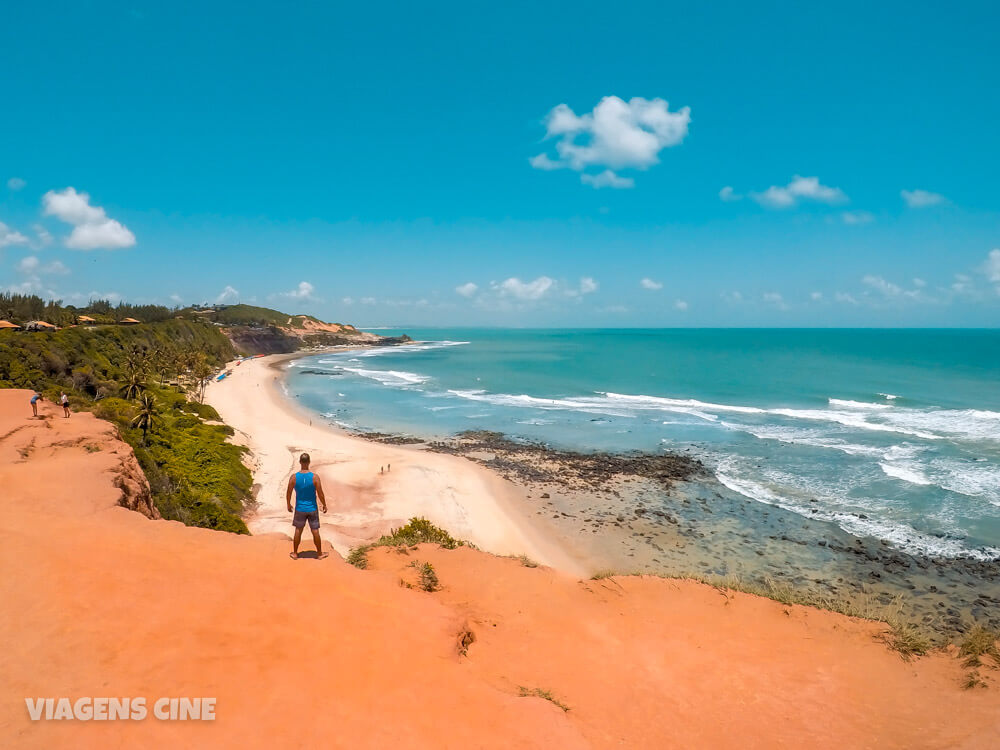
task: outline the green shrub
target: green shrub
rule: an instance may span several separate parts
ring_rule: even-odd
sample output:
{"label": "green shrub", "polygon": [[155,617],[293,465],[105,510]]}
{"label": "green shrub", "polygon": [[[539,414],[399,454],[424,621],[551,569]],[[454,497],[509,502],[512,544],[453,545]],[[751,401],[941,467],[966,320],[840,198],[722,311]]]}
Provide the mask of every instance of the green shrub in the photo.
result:
{"label": "green shrub", "polygon": [[463,543],[451,536],[447,531],[435,526],[425,518],[414,517],[403,527],[391,530],[388,535],[384,535],[372,546],[412,546],[423,543],[435,543],[447,549],[453,549]]}
{"label": "green shrub", "polygon": [[371,549],[371,545],[361,545],[351,549],[346,559],[347,563],[359,569],[367,569],[368,565],[367,553]]}

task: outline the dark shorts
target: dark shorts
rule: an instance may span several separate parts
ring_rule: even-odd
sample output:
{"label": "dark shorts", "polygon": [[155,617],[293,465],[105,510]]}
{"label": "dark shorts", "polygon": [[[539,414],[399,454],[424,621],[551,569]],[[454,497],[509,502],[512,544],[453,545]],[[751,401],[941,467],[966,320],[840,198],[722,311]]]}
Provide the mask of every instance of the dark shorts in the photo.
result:
{"label": "dark shorts", "polygon": [[320,526],[319,512],[316,510],[311,512],[295,511],[293,517],[293,526],[300,529],[304,527],[307,520],[311,530],[318,530]]}

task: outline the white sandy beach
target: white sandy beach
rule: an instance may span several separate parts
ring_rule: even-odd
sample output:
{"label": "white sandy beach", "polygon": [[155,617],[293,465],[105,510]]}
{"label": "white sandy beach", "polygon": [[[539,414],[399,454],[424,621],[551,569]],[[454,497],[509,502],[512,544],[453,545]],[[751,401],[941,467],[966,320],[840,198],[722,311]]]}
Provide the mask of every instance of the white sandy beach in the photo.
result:
{"label": "white sandy beach", "polygon": [[[351,435],[300,408],[281,392],[279,365],[294,355],[274,355],[229,365],[231,375],[208,386],[205,398],[236,431],[234,441],[251,449],[255,484],[259,485],[257,510],[247,522],[252,534],[291,534],[291,517],[285,505],[285,487],[301,452],[309,452],[326,489],[329,512],[321,517],[321,536],[344,556],[352,546],[371,541],[414,516],[422,516],[490,552],[501,554],[525,554],[537,561],[575,575],[587,574],[581,562],[533,529],[517,508],[518,487],[464,458],[430,452],[414,446],[397,446],[371,442]],[[302,549],[312,547],[307,534]]]}

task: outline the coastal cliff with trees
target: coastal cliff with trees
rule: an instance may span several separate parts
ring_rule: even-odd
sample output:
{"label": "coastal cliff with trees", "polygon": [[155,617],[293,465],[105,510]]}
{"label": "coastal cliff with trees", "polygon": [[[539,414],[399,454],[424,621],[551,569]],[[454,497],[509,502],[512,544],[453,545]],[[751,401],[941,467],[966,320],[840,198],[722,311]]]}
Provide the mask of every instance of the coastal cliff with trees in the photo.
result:
{"label": "coastal cliff with trees", "polygon": [[295,316],[252,306],[170,308],[154,305],[113,304],[98,299],[81,308],[31,295],[1,294],[0,317],[23,329],[38,320],[57,328],[33,331],[12,329],[0,331],[0,388],[34,389],[50,400],[57,400],[62,392],[68,393],[74,410],[88,410],[116,425],[123,439],[131,446],[149,482],[152,498],[160,515],[185,524],[247,534],[242,516],[252,503],[252,474],[244,463],[245,449],[226,441],[233,430],[222,423],[213,407],[201,403],[204,385],[227,362],[240,355],[295,351],[306,346],[393,343],[399,342],[359,331],[352,325],[326,323],[310,316]]}

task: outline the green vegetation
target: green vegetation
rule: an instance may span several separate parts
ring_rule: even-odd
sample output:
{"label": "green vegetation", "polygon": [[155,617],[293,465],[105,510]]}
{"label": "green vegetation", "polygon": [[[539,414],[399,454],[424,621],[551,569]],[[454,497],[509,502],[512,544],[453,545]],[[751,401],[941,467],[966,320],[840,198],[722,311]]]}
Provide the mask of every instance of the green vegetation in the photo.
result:
{"label": "green vegetation", "polygon": [[[202,393],[205,379],[234,354],[231,343],[217,327],[198,321],[175,319],[167,308],[148,308],[122,305],[112,312],[150,322],[134,326],[81,326],[50,332],[6,332],[0,335],[0,387],[36,389],[53,402],[65,390],[75,410],[88,410],[116,424],[123,439],[131,445],[150,484],[154,501],[162,516],[191,525],[247,534],[241,515],[250,497],[251,473],[242,462],[244,449],[225,442],[232,428],[204,423],[220,418],[210,406],[190,400],[187,394]],[[0,312],[9,304],[16,322],[26,310],[34,316],[39,298],[0,294]],[[59,323],[66,316],[83,314],[57,303],[44,303],[49,319]],[[104,307],[92,302],[88,314]]]}
{"label": "green vegetation", "polygon": [[[186,308],[179,311],[178,315],[190,319],[199,319],[228,326],[267,327],[287,328],[292,327],[301,328],[307,320],[317,324],[325,323],[314,316],[301,314],[292,315],[268,308],[242,304],[226,306],[219,306],[211,308]],[[351,326],[342,331],[346,335],[354,335],[358,332]]]}
{"label": "green vegetation", "polygon": [[359,569],[367,569],[368,565],[367,553],[371,549],[371,545],[361,545],[351,549],[346,559],[347,563]]}
{"label": "green vegetation", "polygon": [[270,326],[285,327],[289,325],[290,315],[272,309],[242,304],[213,309],[199,310],[191,308],[180,311],[183,316],[204,317],[211,321],[227,325],[260,326]]}
{"label": "green vegetation", "polygon": [[384,535],[372,545],[376,547],[385,546],[399,547],[404,546],[411,547],[423,543],[430,543],[437,544],[446,549],[453,549],[462,544],[459,540],[454,539],[447,531],[436,526],[426,519],[419,517],[413,517],[405,526],[391,530],[388,535]]}
{"label": "green vegetation", "polygon": [[440,589],[440,583],[435,570],[432,564],[428,562],[423,562],[415,561],[410,565],[416,568],[419,576],[418,585],[423,591],[429,592],[433,592]]}
{"label": "green vegetation", "polygon": [[22,326],[29,322],[38,320],[62,327],[77,324],[79,315],[85,315],[94,319],[97,324],[114,324],[126,318],[132,318],[145,322],[159,322],[175,317],[174,311],[167,307],[155,305],[133,305],[125,303],[114,305],[107,300],[92,300],[86,307],[65,306],[55,300],[46,300],[36,295],[27,295],[0,293],[0,318],[10,321]]}
{"label": "green vegetation", "polygon": [[437,544],[446,549],[454,549],[459,546],[472,546],[467,542],[453,538],[448,532],[434,525],[426,519],[418,517],[414,517],[404,526],[398,529],[392,529],[388,535],[384,535],[374,543],[357,547],[351,549],[347,558],[347,562],[360,569],[366,569],[368,565],[367,554],[373,547],[384,547],[409,548],[424,543]]}
{"label": "green vegetation", "polygon": [[537,688],[530,689],[523,686],[519,686],[519,697],[539,697],[552,703],[567,713],[571,708],[558,700],[550,691]]}

